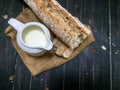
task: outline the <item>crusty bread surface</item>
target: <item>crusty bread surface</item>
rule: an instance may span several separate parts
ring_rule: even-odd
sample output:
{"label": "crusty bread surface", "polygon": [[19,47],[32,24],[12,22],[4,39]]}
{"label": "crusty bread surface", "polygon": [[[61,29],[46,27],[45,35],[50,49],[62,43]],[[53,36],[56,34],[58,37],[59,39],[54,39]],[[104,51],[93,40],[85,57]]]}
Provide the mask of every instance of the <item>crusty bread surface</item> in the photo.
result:
{"label": "crusty bread surface", "polygon": [[72,53],[74,50],[69,47],[63,43],[60,39],[56,37],[57,38],[54,38],[53,42],[54,46],[53,49],[58,56],[61,56],[65,58],[69,58]]}
{"label": "crusty bread surface", "polygon": [[24,0],[28,5],[34,12],[43,23],[48,26],[53,33],[67,45],[72,49],[73,49],[79,46],[82,41],[84,41],[88,36],[89,34],[90,36],[91,31],[75,17],[73,16],[65,9],[55,0]]}

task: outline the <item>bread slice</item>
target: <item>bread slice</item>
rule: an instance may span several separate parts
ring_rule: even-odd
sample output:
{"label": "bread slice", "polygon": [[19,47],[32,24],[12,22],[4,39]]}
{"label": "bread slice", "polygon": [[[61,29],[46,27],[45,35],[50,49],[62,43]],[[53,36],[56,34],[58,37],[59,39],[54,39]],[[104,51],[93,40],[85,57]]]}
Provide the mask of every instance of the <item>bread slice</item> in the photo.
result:
{"label": "bread slice", "polygon": [[90,36],[91,31],[75,17],[73,16],[65,9],[55,0],[24,0],[28,5],[34,12],[43,23],[47,25],[50,30],[67,45],[72,49],[73,49],[79,46],[80,43],[88,37],[89,34]]}

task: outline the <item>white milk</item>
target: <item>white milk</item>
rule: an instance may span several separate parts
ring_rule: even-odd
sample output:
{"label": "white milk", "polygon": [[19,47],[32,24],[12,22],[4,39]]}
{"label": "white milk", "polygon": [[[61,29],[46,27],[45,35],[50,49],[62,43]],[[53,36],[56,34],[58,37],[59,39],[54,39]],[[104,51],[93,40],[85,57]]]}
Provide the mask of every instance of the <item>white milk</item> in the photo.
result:
{"label": "white milk", "polygon": [[44,33],[40,27],[36,26],[31,26],[29,27],[28,27],[24,30],[22,34],[22,38],[24,42],[25,43],[29,46],[35,47],[36,46],[40,47],[38,46],[45,47],[47,44],[47,40]]}

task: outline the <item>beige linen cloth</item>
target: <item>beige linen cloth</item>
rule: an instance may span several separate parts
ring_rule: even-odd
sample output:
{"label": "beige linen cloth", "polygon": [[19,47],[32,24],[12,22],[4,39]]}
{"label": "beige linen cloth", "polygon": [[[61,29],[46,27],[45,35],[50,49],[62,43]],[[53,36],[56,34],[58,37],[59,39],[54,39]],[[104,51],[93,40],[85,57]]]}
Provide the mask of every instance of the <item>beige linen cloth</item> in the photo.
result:
{"label": "beige linen cloth", "polygon": [[[28,55],[28,54],[19,48],[18,44],[16,42],[16,31],[10,26],[9,25],[5,31],[5,34],[11,38],[11,41],[14,47],[20,56],[22,60],[33,76],[35,76],[39,74],[44,71],[57,67],[69,61],[74,57],[80,53],[84,48],[90,44],[95,40],[92,34],[83,42],[85,43],[83,43],[74,51],[70,57],[71,58],[65,59],[56,55],[53,50],[52,50],[48,52],[42,56],[37,57]],[[25,8],[27,9],[23,9],[25,10],[19,14],[16,18],[22,22],[25,23],[33,21],[41,22],[39,20],[29,8]]]}

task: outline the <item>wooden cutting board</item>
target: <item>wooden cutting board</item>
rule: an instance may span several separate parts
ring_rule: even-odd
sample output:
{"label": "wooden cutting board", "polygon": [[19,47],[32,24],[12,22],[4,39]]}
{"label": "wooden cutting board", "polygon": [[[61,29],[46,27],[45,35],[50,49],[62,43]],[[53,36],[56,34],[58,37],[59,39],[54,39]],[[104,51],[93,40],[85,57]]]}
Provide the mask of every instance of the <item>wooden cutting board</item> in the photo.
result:
{"label": "wooden cutting board", "polygon": [[[11,41],[14,47],[20,56],[22,60],[33,76],[34,76],[41,73],[41,72],[57,67],[69,61],[77,55],[81,53],[80,52],[94,41],[95,41],[94,36],[93,38],[93,34],[92,34],[77,48],[75,50],[68,59],[66,59],[62,57],[56,55],[53,50],[52,50],[48,52],[42,56],[37,57],[28,55],[27,53],[20,49],[16,42],[16,31],[10,26],[9,25],[5,31],[5,34],[11,38]],[[24,10],[24,11],[19,14],[16,18],[22,22],[25,23],[33,21],[41,22],[35,15],[31,10],[32,9],[27,8],[25,9]],[[52,34],[51,34],[52,36],[54,35]]]}

